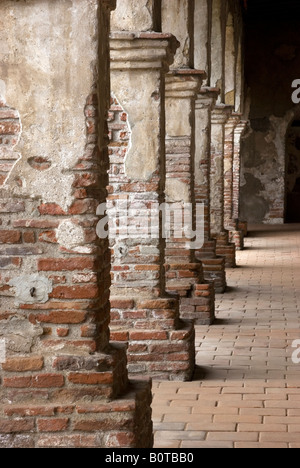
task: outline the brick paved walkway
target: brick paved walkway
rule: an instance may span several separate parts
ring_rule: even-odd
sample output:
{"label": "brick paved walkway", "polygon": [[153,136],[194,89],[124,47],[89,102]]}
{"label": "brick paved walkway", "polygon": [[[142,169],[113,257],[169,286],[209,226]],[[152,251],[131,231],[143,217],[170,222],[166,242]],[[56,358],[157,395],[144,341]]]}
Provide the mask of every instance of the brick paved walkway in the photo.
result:
{"label": "brick paved walkway", "polygon": [[197,360],[198,368],[193,382],[186,383],[170,382],[154,382],[154,399],[153,408],[156,448],[300,448],[300,366],[292,363],[292,341],[300,338],[300,226],[282,226],[279,228],[270,228],[265,232],[259,232],[257,228],[246,241],[246,250],[238,253],[239,268],[228,271],[229,292],[217,296],[217,323],[210,327],[197,326]]}

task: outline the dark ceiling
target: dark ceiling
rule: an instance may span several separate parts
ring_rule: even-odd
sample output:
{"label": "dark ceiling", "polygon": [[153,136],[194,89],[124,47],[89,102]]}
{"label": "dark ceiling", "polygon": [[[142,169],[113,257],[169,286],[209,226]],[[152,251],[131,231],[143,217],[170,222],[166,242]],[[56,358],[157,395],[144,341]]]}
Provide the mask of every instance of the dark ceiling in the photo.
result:
{"label": "dark ceiling", "polygon": [[300,21],[300,0],[247,0],[247,11],[246,16],[249,20],[254,19],[263,18],[264,20],[283,19],[288,19],[294,21]]}

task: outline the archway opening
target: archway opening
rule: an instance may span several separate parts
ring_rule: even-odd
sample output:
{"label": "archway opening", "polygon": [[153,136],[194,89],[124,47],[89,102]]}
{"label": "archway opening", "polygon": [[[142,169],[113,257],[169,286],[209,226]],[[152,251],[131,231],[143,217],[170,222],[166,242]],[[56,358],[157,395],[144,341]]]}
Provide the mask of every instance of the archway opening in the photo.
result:
{"label": "archway opening", "polygon": [[300,120],[296,119],[291,124],[288,129],[286,137],[286,199],[285,222],[288,223],[300,223]]}

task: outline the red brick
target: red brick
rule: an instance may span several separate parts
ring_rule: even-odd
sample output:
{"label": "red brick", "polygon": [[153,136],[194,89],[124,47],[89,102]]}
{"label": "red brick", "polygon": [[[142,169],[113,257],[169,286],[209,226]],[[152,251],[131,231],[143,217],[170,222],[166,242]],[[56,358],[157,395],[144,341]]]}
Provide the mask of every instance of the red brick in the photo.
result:
{"label": "red brick", "polygon": [[28,162],[32,168],[36,169],[34,170],[44,171],[50,168],[52,164],[47,158],[39,157],[28,158]]}
{"label": "red brick", "polygon": [[39,419],[37,422],[37,426],[39,431],[42,432],[59,432],[67,430],[68,426],[69,420],[68,418],[50,418],[48,419]]}
{"label": "red brick", "polygon": [[123,332],[119,332],[111,330],[111,339],[112,341],[127,342],[129,339],[129,333],[125,331]]}
{"label": "red brick", "polygon": [[13,120],[1,120],[0,123],[0,134],[5,135],[12,135],[17,134],[21,132],[21,126],[19,120],[15,119]]}
{"label": "red brick", "polygon": [[1,230],[0,233],[0,243],[7,244],[15,244],[20,242],[21,240],[21,233],[20,231],[8,230]]}
{"label": "red brick", "polygon": [[82,271],[86,269],[91,270],[95,268],[95,259],[88,257],[71,257],[73,258],[55,259],[51,258],[47,259],[40,259],[38,262],[38,271],[71,271],[78,270]]}
{"label": "red brick", "polygon": [[72,373],[68,376],[68,380],[74,384],[87,385],[113,384],[113,374],[109,372],[105,372],[107,373],[94,373],[90,374],[86,373]]}
{"label": "red brick", "polygon": [[98,286],[93,284],[94,285],[68,287],[70,286],[59,286],[54,289],[50,296],[50,297],[58,299],[96,299],[99,295],[99,290]]}
{"label": "red brick", "polygon": [[70,330],[67,328],[58,328],[57,331],[57,335],[60,337],[67,337],[69,334]]}
{"label": "red brick", "polygon": [[69,310],[71,311],[55,311],[43,314],[36,314],[38,315],[30,314],[30,321],[33,323],[39,322],[42,323],[67,324],[79,324],[84,322],[86,318],[86,312],[81,312],[75,311]]}
{"label": "red brick", "polygon": [[57,240],[55,231],[43,231],[39,236],[39,240],[40,242],[51,243],[57,243]]}
{"label": "red brick", "polygon": [[49,215],[53,216],[58,215],[62,216],[66,214],[60,206],[54,203],[49,203],[47,204],[43,204],[38,207],[40,208],[38,208],[41,215]]}
{"label": "red brick", "polygon": [[97,333],[97,329],[96,325],[89,324],[91,325],[85,325],[81,327],[81,337],[89,338],[90,337],[95,337]]}
{"label": "red brick", "polygon": [[13,388],[27,388],[31,387],[32,381],[32,377],[14,377],[10,378],[5,378],[3,379],[3,383],[4,387]]}
{"label": "red brick", "polygon": [[83,173],[85,174],[76,175],[75,180],[73,184],[73,187],[77,188],[88,187],[94,187],[99,186],[99,177],[95,174],[87,173]]}
{"label": "red brick", "polygon": [[169,299],[167,300],[163,299],[161,300],[152,300],[142,301],[137,303],[137,308],[140,309],[171,309],[175,307],[176,307],[177,300],[173,299]]}
{"label": "red brick", "polygon": [[147,331],[143,332],[144,331],[139,332],[134,331],[130,332],[130,341],[140,341],[151,340],[149,341],[156,340],[166,340],[168,337],[166,332]]}
{"label": "red brick", "polygon": [[35,407],[27,406],[25,407],[16,407],[10,408],[12,407],[5,408],[4,413],[8,416],[18,416],[22,417],[31,416],[54,416],[55,412],[55,408],[53,407]]}
{"label": "red brick", "polygon": [[88,214],[95,214],[97,209],[98,204],[96,200],[92,199],[86,199],[82,200],[76,200],[73,204],[69,210],[69,214],[73,215]]}
{"label": "red brick", "polygon": [[134,301],[132,300],[122,299],[118,299],[112,298],[110,302],[111,302],[111,307],[115,309],[133,309],[134,307]]}
{"label": "red brick", "polygon": [[28,244],[35,243],[36,241],[35,233],[33,231],[23,232],[23,242]]}
{"label": "red brick", "polygon": [[37,357],[34,356],[30,357],[26,357],[10,358],[4,363],[2,365],[3,370],[9,372],[20,372],[37,371],[41,370],[44,366],[44,360],[42,357],[36,356]]}
{"label": "red brick", "polygon": [[118,418],[114,419],[110,417],[105,418],[98,419],[83,419],[75,422],[74,427],[74,431],[90,432],[101,431],[105,432],[114,430],[127,429],[131,428],[133,424],[132,418],[123,418],[125,419]]}
{"label": "red brick", "polygon": [[0,433],[6,434],[11,433],[13,433],[30,432],[34,430],[34,420],[28,420],[21,418],[23,419],[13,420],[9,420],[1,419],[0,422]]}
{"label": "red brick", "polygon": [[96,403],[92,404],[93,403],[81,404],[76,407],[76,409],[78,414],[100,413],[121,412],[129,412],[133,411],[136,407],[135,401],[126,400],[128,401],[113,401],[107,404]]}
{"label": "red brick", "polygon": [[33,377],[32,378],[32,386],[35,388],[59,388],[64,386],[64,378],[62,375],[50,374],[40,374],[40,375]]}

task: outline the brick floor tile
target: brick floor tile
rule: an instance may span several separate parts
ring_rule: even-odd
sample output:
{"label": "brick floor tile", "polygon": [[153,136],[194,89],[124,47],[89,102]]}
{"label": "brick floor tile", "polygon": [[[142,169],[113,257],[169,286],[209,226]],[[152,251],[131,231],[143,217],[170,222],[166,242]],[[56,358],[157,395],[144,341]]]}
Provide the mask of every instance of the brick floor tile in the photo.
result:
{"label": "brick floor tile", "polygon": [[288,444],[276,443],[250,443],[238,442],[236,443],[235,444],[235,448],[238,449],[286,449],[288,448]]}
{"label": "brick floor tile", "polygon": [[248,268],[227,269],[229,290],[223,294],[216,294],[217,323],[211,326],[196,326],[197,363],[204,375],[190,383],[178,382],[154,382],[154,400],[153,404],[156,433],[156,447],[161,448],[271,448],[300,448],[300,367],[292,364],[293,340],[300,339],[300,287],[299,283],[300,269],[300,225],[296,230],[287,228],[283,230],[272,226],[266,234],[256,234],[245,239],[248,249],[237,253],[237,263]]}
{"label": "brick floor tile", "polygon": [[252,424],[242,423],[238,425],[238,432],[287,432],[287,425],[285,424],[265,424],[267,423],[259,424]]}
{"label": "brick floor tile", "polygon": [[205,440],[206,434],[206,432],[202,431],[157,431],[155,435],[156,438],[163,440],[197,440],[195,441]]}
{"label": "brick floor tile", "polygon": [[233,441],[231,442],[239,441],[254,442],[258,442],[259,438],[259,434],[254,432],[246,432],[242,433],[232,432],[209,432],[207,435],[207,439],[208,441],[212,440],[217,441]]}
{"label": "brick floor tile", "polygon": [[223,442],[205,441],[201,442],[195,441],[183,441],[181,447],[183,449],[195,448],[210,449],[230,449],[234,448],[233,443],[231,442]]}

